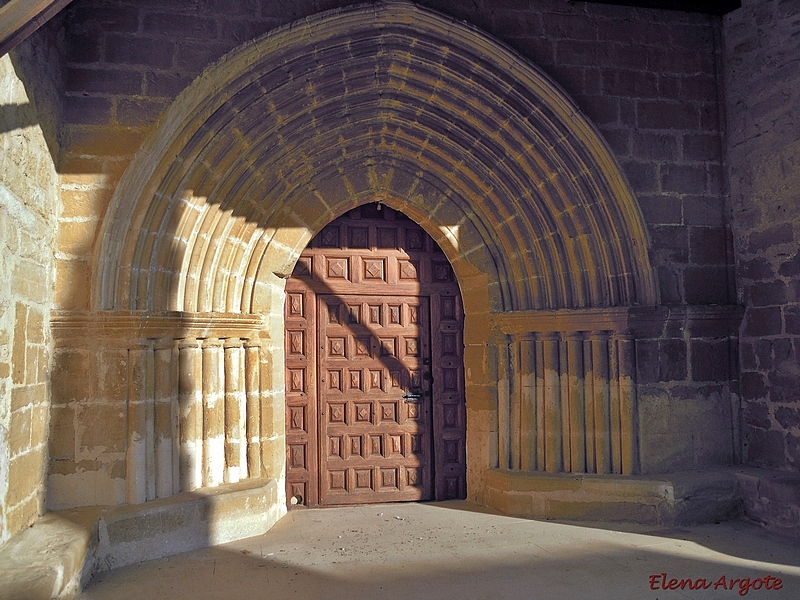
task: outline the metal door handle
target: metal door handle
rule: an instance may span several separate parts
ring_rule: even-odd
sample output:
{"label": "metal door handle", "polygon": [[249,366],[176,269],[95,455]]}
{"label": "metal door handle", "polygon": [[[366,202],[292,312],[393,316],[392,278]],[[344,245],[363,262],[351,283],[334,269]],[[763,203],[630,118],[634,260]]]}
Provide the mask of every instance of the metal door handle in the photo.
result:
{"label": "metal door handle", "polygon": [[408,390],[402,397],[408,402],[421,402],[423,394],[421,391],[415,390]]}

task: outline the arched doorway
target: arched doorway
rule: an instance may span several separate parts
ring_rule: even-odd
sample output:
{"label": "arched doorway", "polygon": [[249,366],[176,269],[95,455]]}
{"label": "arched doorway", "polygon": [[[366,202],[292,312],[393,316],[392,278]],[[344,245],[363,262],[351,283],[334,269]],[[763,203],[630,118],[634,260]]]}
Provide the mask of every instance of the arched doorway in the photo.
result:
{"label": "arched doorway", "polygon": [[415,500],[466,498],[466,417],[463,366],[463,308],[457,282],[443,251],[425,231],[402,213],[378,202],[355,207],[323,228],[302,253],[287,284],[284,310],[286,382],[286,488],[289,507]]}
{"label": "arched doorway", "polygon": [[[125,350],[121,371],[148,385],[130,388],[126,484],[130,502],[157,496],[157,440],[163,439],[165,470],[176,473],[163,493],[215,486],[242,476],[245,458],[248,478],[270,478],[280,490],[274,506],[285,507],[284,299],[286,282],[304,247],[338,215],[377,199],[411,217],[444,250],[463,294],[469,497],[496,506],[509,497],[508,472],[566,472],[628,475],[649,469],[662,451],[637,416],[634,308],[658,304],[657,281],[649,262],[646,228],[637,203],[602,136],[549,77],[497,41],[433,12],[402,1],[320,14],[299,26],[283,28],[230,54],[198,80],[173,105],[126,170],[104,218],[93,265],[92,313],[64,317],[89,322],[94,331],[125,330],[113,342]],[[167,414],[161,438],[150,408],[176,398],[182,410]],[[639,448],[642,439],[653,449],[641,466]],[[231,422],[218,417],[231,406]]]}

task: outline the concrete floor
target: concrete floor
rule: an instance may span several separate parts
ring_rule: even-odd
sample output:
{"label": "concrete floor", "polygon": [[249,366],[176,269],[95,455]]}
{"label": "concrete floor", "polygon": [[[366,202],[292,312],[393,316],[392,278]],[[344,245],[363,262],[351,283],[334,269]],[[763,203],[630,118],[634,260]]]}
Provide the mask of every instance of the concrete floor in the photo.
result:
{"label": "concrete floor", "polygon": [[[771,536],[758,527],[740,522],[675,529],[599,525],[591,526],[527,520],[498,515],[464,502],[376,505],[291,512],[265,535],[97,575],[79,600],[171,599],[349,599],[358,598],[451,599],[616,599],[749,598],[800,599],[800,542]],[[707,589],[659,589],[671,579],[706,578]],[[749,579],[751,586],[742,588],[734,579]],[[767,576],[782,579],[779,590],[775,579],[763,580]]]}

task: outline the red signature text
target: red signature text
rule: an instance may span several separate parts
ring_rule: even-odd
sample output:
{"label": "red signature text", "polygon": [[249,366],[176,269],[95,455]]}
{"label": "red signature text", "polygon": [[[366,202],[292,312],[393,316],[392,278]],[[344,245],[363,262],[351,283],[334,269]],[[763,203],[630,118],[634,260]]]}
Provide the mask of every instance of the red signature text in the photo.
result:
{"label": "red signature text", "polygon": [[751,590],[780,590],[783,586],[782,580],[771,575],[755,578],[729,578],[723,575],[716,579],[698,578],[671,578],[665,573],[649,575],[650,590],[669,590],[686,589],[690,590],[711,589],[736,590],[740,596],[745,596]]}

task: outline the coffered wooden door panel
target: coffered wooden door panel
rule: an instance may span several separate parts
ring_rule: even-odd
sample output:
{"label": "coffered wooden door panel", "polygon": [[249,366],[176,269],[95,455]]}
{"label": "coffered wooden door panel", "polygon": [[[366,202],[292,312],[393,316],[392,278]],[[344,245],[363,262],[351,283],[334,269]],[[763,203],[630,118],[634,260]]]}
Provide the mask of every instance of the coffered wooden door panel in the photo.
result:
{"label": "coffered wooden door panel", "polygon": [[346,296],[320,295],[317,300],[320,339],[318,360],[320,419],[319,439],[323,441],[320,456],[320,503],[324,505],[407,500],[424,500],[432,498],[430,363],[430,335],[427,299],[418,297]]}
{"label": "coffered wooden door panel", "polygon": [[466,497],[465,417],[462,331],[463,315],[458,287],[446,257],[425,231],[399,212],[374,204],[356,208],[323,229],[301,256],[286,288],[285,323],[286,349],[287,496],[291,506],[307,506],[457,498]]}

